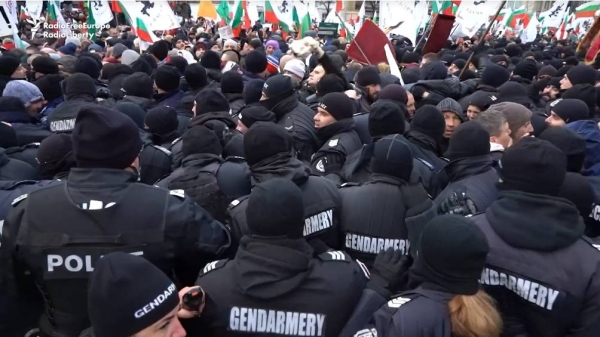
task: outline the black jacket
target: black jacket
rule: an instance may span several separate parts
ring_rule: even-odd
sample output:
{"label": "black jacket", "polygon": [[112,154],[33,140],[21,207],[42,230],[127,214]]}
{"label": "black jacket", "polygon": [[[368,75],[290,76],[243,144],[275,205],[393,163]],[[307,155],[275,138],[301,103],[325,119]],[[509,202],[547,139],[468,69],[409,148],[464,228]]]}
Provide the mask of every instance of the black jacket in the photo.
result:
{"label": "black jacket", "polygon": [[318,143],[313,118],[315,114],[309,107],[301,103],[297,100],[296,95],[292,95],[275,105],[272,109],[276,116],[278,125],[284,126],[289,133],[294,137],[294,146],[298,154],[298,158],[306,163],[310,162],[311,157],[318,148]]}
{"label": "black jacket", "polygon": [[230,107],[230,116],[236,116],[244,105],[245,105],[243,98],[243,94],[239,93],[240,94],[232,93],[224,94],[224,95],[227,99]]}
{"label": "black jacket", "polygon": [[157,104],[155,100],[151,98],[140,97],[138,96],[127,95],[123,97],[122,101],[125,102],[130,102],[139,105],[143,110],[147,111],[156,106],[156,104]]}
{"label": "black jacket", "polygon": [[[455,337],[452,333],[452,328],[447,304],[455,295],[446,292],[426,289],[421,287],[400,294],[387,301],[377,293],[366,288],[357,306],[348,323],[340,336],[345,337],[349,336],[364,337]],[[375,305],[385,303],[377,310],[373,313]]]}
{"label": "black jacket", "polygon": [[[87,314],[87,281],[93,267],[70,269],[61,264],[51,267],[45,255],[53,254],[60,256],[81,255],[93,265],[96,259],[112,251],[139,252],[170,276],[174,275],[182,285],[191,285],[202,265],[220,255],[230,243],[229,233],[223,225],[215,220],[180,191],[172,191],[136,183],[136,175],[124,170],[75,168],[71,170],[68,181],[36,190],[15,200],[5,222],[0,253],[0,259],[4,274],[2,289],[24,288],[26,284],[15,279],[22,276],[11,272],[11,267],[28,269],[45,295],[46,307],[54,315],[42,317],[39,328],[46,334],[60,332],[76,336],[89,325]],[[51,326],[51,320],[58,324]]]}
{"label": "black jacket", "polygon": [[447,165],[448,161],[441,158],[442,152],[440,145],[431,137],[421,132],[414,130],[410,130],[405,136],[409,141],[408,145],[410,146],[413,157],[419,159],[428,166],[432,167],[434,171],[440,171]]}
{"label": "black jacket", "polygon": [[31,143],[24,146],[17,147],[13,147],[6,149],[6,153],[10,159],[16,159],[27,163],[37,170],[39,164],[37,160],[37,154],[40,144],[41,143]]}
{"label": "black jacket", "polygon": [[317,135],[322,141],[320,149],[311,157],[311,169],[314,174],[321,175],[325,175],[334,173],[338,173],[341,169],[348,155],[353,153],[361,149],[362,144],[355,130],[354,119],[339,121],[317,130]]}
{"label": "black jacket", "polygon": [[[368,181],[371,174],[370,164],[374,149],[374,143],[365,146],[360,150],[348,156],[340,172],[342,182],[364,183]],[[421,182],[428,193],[434,197],[442,191],[434,166],[427,165],[422,159],[413,158],[413,170],[411,174],[411,182]],[[410,144],[406,138],[399,136],[405,143]]]}
{"label": "black jacket", "polygon": [[80,110],[86,107],[93,106],[96,104],[96,100],[93,96],[85,94],[72,96],[55,108],[53,112],[48,116],[47,120],[51,131],[55,133],[72,132],[76,118]]}
{"label": "black jacket", "polygon": [[394,177],[377,174],[373,174],[367,183],[362,185],[350,184],[343,185],[340,191],[342,198],[342,213],[341,230],[344,236],[344,243],[345,249],[353,258],[358,259],[371,267],[378,253],[391,247],[402,252],[404,256],[415,251],[412,245],[416,243],[421,233],[421,229],[426,223],[437,215],[437,209],[429,198],[421,184],[410,185]]}
{"label": "black jacket", "polygon": [[596,336],[600,327],[600,253],[587,238],[582,237],[585,227],[577,209],[571,202],[560,198],[514,191],[501,191],[498,198],[484,213],[471,218],[486,236],[490,247],[486,265],[480,280],[486,291],[496,300],[504,321],[503,337],[520,335],[552,337],[565,336]]}
{"label": "black jacket", "polygon": [[[264,160],[251,167],[253,185],[275,178],[283,178],[291,180],[300,188],[303,194],[305,221],[304,235],[315,247],[319,253],[331,248],[337,249],[341,247],[340,237],[341,203],[341,197],[337,185],[326,178],[310,175],[310,169],[297,159],[292,159],[290,155],[286,154],[280,156],[272,157]],[[248,200],[246,196],[233,201],[229,207],[230,223],[233,238],[238,242],[243,235],[249,234],[246,218],[246,212]]]}
{"label": "black jacket", "polygon": [[367,278],[362,267],[341,251],[327,252],[314,259],[312,248],[303,240],[278,239],[264,240],[244,237],[234,259],[215,261],[206,266],[197,281],[206,294],[206,305],[200,320],[204,330],[202,335],[213,336],[265,336],[267,333],[280,336],[314,336],[337,337],[349,318],[366,284]]}
{"label": "black jacket", "polygon": [[219,156],[211,154],[193,154],[183,159],[182,166],[173,172],[167,177],[157,183],[157,186],[166,188],[171,190],[182,189],[193,200],[212,215],[216,219],[222,222],[226,222],[226,211],[229,204],[233,199],[228,198],[220,189],[216,174],[223,159]]}
{"label": "black jacket", "polygon": [[0,121],[9,123],[14,130],[17,136],[17,141],[19,146],[24,146],[31,143],[38,143],[51,134],[40,122],[37,118],[31,116],[24,110],[22,110],[23,106],[11,106],[10,105],[0,106]]}
{"label": "black jacket", "polygon": [[476,208],[477,212],[482,212],[498,198],[498,191],[497,184],[499,179],[497,171],[493,167],[494,162],[489,154],[485,156],[466,158],[452,161],[443,169],[450,182],[443,191],[435,198],[434,203],[438,206],[454,193],[464,192],[473,202]]}
{"label": "black jacket", "polygon": [[9,158],[7,154],[5,149],[0,148],[0,180],[7,181],[35,180],[38,178],[38,174],[37,170],[30,165],[25,162],[18,160]]}

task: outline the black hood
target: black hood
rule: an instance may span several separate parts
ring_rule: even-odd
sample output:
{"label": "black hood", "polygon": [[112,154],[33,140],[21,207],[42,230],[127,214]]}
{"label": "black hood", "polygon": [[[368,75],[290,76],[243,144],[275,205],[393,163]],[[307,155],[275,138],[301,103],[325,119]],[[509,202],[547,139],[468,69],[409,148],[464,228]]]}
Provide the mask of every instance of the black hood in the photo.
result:
{"label": "black hood", "polygon": [[585,225],[575,205],[566,199],[538,194],[533,194],[516,191],[501,191],[498,199],[486,211],[486,217],[494,231],[509,245],[518,248],[539,251],[555,251],[570,246],[584,234]]}
{"label": "black hood", "polygon": [[442,140],[441,138],[437,141],[432,137],[420,131],[415,130],[414,131],[414,127],[405,134],[405,138],[409,140],[412,143],[426,150],[432,151],[439,157],[443,156],[443,152],[440,144]]}
{"label": "black hood", "polygon": [[286,153],[281,153],[265,159],[251,166],[252,180],[252,186],[274,178],[282,178],[292,180],[296,185],[301,186],[307,181],[311,171],[304,163],[297,159]]}
{"label": "black hood", "polygon": [[192,118],[188,124],[188,128],[190,128],[201,125],[204,125],[206,122],[214,120],[219,121],[225,124],[228,128],[232,129],[236,129],[236,124],[231,118],[228,111],[223,111],[221,112],[210,112],[199,115]]}
{"label": "black hood", "polygon": [[285,98],[275,104],[270,110],[274,112],[278,121],[284,116],[294,110],[300,103],[298,100],[296,95],[292,95]]}
{"label": "black hood", "polygon": [[301,286],[309,275],[313,265],[312,250],[304,239],[278,239],[262,240],[245,236],[241,240],[239,248],[233,261],[236,276],[234,279],[243,295],[260,299],[272,299],[289,293]]}

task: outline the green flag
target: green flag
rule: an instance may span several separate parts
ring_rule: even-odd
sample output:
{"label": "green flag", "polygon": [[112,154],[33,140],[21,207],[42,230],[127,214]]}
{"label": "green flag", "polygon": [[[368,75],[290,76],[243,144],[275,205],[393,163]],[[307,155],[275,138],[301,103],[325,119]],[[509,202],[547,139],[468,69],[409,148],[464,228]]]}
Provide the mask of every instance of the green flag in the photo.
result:
{"label": "green flag", "polygon": [[217,12],[221,19],[225,21],[225,24],[229,25],[230,21],[231,21],[230,17],[229,6],[228,1],[224,0],[222,0],[219,5],[217,9]]}

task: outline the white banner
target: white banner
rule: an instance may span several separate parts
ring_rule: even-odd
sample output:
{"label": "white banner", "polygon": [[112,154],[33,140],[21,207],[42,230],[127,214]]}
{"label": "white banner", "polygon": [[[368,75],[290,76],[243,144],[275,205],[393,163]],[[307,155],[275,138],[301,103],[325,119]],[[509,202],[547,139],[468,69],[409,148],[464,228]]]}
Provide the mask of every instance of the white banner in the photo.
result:
{"label": "white banner", "polygon": [[90,1],[89,4],[93,14],[96,26],[99,27],[108,23],[113,19],[113,15],[109,4],[107,0],[101,0],[99,1]]}
{"label": "white banner", "polygon": [[42,11],[43,7],[43,1],[31,0],[27,0],[26,2],[26,6],[28,14],[34,19],[39,19],[41,16]]}
{"label": "white banner", "polygon": [[461,2],[461,3],[456,16],[456,21],[461,25],[459,27],[464,35],[472,38],[483,25],[489,22],[489,17],[494,14],[500,4],[495,1],[480,1],[470,0]]}
{"label": "white banner", "polygon": [[565,11],[567,10],[568,2],[567,0],[557,0],[549,10],[541,13],[540,16],[542,23],[542,27],[549,27],[558,28],[561,24],[564,17]]}
{"label": "white banner", "polygon": [[521,33],[520,37],[523,43],[533,42],[535,39],[537,35],[537,27],[539,24],[539,22],[535,13],[534,14],[529,23],[527,27],[521,31]]}
{"label": "white banner", "polygon": [[143,18],[144,22],[150,25],[149,29],[155,31],[162,31],[181,27],[168,3],[166,0],[158,0],[156,1],[122,1],[120,2],[125,8],[129,15],[131,15],[131,19],[134,20],[138,17]]}

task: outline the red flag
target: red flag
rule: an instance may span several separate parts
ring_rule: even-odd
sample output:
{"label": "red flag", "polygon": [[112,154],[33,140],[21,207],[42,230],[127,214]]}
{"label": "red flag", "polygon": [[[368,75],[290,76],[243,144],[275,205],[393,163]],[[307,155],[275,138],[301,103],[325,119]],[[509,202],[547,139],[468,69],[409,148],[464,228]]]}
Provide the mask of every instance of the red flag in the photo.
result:
{"label": "red flag", "polygon": [[336,13],[339,13],[343,8],[343,1],[338,0],[337,2],[336,0],[336,5],[335,9]]}
{"label": "red flag", "polygon": [[436,16],[429,38],[425,44],[422,51],[422,55],[432,52],[436,53],[440,51],[446,45],[446,41],[450,34],[455,20],[454,16],[441,14]]}
{"label": "red flag", "polygon": [[360,63],[367,65],[376,65],[379,63],[387,63],[387,58],[383,47],[388,44],[395,58],[395,50],[390,41],[381,29],[374,23],[370,20],[366,20],[363,24],[361,28],[355,36],[347,50],[348,57]]}
{"label": "red flag", "polygon": [[123,12],[118,2],[118,1],[113,0],[111,1],[110,2],[111,10],[115,13],[123,13]]}

